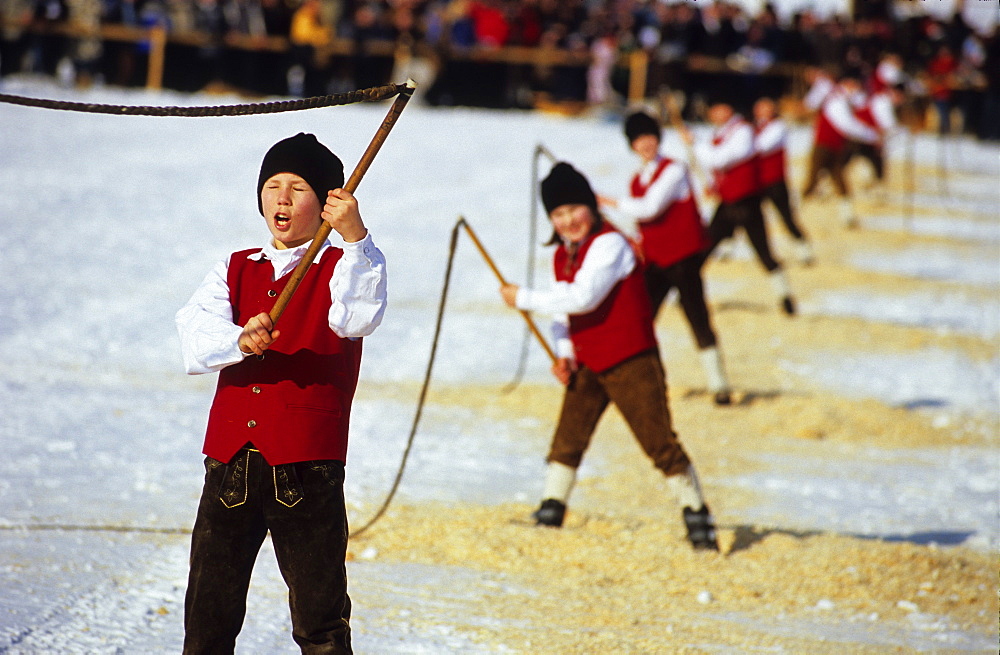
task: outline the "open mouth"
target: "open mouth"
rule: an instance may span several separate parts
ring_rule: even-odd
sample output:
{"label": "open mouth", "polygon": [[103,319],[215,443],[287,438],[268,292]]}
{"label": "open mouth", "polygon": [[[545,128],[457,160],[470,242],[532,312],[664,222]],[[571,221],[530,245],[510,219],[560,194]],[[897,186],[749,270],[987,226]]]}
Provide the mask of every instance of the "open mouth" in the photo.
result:
{"label": "open mouth", "polygon": [[289,216],[282,214],[276,214],[274,217],[274,223],[277,228],[282,229],[287,228],[291,220]]}

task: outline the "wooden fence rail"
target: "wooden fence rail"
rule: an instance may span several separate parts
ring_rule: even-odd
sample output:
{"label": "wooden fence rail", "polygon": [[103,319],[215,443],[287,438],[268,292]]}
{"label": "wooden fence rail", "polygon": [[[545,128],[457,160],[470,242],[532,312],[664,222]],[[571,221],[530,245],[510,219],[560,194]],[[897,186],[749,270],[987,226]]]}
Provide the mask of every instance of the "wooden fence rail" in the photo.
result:
{"label": "wooden fence rail", "polygon": [[[229,49],[278,53],[286,52],[292,47],[288,38],[277,36],[256,37],[231,34],[218,39],[204,33],[169,31],[161,26],[139,27],[116,24],[104,24],[97,27],[70,23],[53,23],[33,22],[23,26],[26,31],[37,34],[61,36],[72,39],[98,39],[104,41],[146,44],[149,49],[146,77],[146,87],[153,90],[162,88],[167,44],[197,47],[222,46]],[[352,40],[335,38],[315,52],[318,58],[364,55],[391,58],[398,63],[406,58],[421,56],[438,63],[445,60],[545,67],[559,66],[588,67],[591,61],[590,54],[549,47],[507,46],[503,47],[437,48],[427,44],[387,41],[365,41],[359,44]],[[616,66],[628,73],[627,95],[629,102],[640,102],[650,90],[647,85],[650,60],[647,51],[637,50],[620,54]],[[724,60],[693,56],[684,63],[688,71],[706,73],[737,73]],[[802,70],[800,66],[779,64],[769,68],[765,75],[787,77],[798,95],[802,89]]]}

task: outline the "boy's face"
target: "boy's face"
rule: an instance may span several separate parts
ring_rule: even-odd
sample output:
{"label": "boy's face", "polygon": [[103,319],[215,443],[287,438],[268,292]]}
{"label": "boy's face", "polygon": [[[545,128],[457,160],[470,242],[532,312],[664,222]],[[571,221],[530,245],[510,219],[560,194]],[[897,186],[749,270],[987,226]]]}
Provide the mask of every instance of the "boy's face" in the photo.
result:
{"label": "boy's face", "polygon": [[768,99],[762,98],[755,103],[753,107],[753,113],[756,121],[762,123],[771,120],[776,115],[776,110],[774,102]]}
{"label": "boy's face", "polygon": [[549,215],[557,234],[565,241],[572,243],[581,243],[590,233],[595,221],[593,213],[590,207],[584,204],[567,204],[556,207]]}
{"label": "boy's face", "polygon": [[631,143],[632,150],[644,161],[651,161],[656,158],[661,140],[655,135],[651,134],[642,134],[635,138]]}
{"label": "boy's face", "polygon": [[292,173],[279,173],[266,180],[261,191],[261,202],[267,226],[272,235],[275,248],[282,249],[293,248],[304,244],[311,240],[320,226],[322,207],[312,187],[302,178]]}
{"label": "boy's face", "polygon": [[709,107],[707,114],[707,118],[709,122],[716,126],[721,126],[728,122],[734,113],[732,107],[723,103],[718,103]]}

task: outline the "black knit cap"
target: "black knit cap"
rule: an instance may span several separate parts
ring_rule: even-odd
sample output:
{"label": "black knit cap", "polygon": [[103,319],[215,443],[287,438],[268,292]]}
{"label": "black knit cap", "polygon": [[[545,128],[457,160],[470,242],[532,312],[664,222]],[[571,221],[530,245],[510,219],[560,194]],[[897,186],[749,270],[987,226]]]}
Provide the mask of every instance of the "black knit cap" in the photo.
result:
{"label": "black knit cap", "polygon": [[261,191],[266,181],[271,177],[279,173],[292,173],[301,177],[310,185],[319,200],[321,206],[325,204],[328,191],[342,187],[344,183],[344,171],[342,161],[311,134],[300,133],[275,143],[265,155],[262,162],[257,184],[257,195],[259,212],[263,215]]}
{"label": "black knit cap", "polygon": [[541,196],[546,212],[550,213],[560,206],[568,204],[584,204],[597,211],[597,199],[590,185],[585,177],[569,164],[564,162],[559,162],[554,166],[549,174],[541,183]]}
{"label": "black knit cap", "polygon": [[630,145],[639,137],[646,134],[650,134],[655,136],[659,139],[661,136],[661,129],[657,120],[648,114],[642,111],[636,111],[627,116],[624,125],[624,132]]}

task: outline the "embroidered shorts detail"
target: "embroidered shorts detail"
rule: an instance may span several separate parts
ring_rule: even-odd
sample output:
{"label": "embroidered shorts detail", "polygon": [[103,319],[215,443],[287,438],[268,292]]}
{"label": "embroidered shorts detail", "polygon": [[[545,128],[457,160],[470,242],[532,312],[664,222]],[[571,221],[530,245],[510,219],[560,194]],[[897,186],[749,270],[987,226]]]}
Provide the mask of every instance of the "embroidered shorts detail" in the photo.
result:
{"label": "embroidered shorts detail", "polygon": [[248,496],[248,470],[250,458],[250,452],[242,449],[228,465],[209,457],[206,458],[206,468],[208,473],[221,466],[226,467],[218,494],[220,501],[228,508],[234,508],[245,504]]}
{"label": "embroidered shorts detail", "polygon": [[[271,467],[275,501],[287,507],[294,507],[304,498],[305,494],[299,474],[299,467],[306,467],[310,470],[321,474],[328,484],[335,486],[344,484],[345,472],[343,463],[335,460],[316,460],[307,462],[286,464]],[[247,501],[249,490],[249,469],[251,465],[251,456],[260,452],[252,448],[243,448],[227,465],[210,457],[205,457],[206,477],[220,467],[225,467],[218,493],[219,499],[226,508],[234,508],[244,505]],[[261,456],[257,455],[261,465],[268,466]]]}
{"label": "embroidered shorts detail", "polygon": [[287,464],[272,467],[276,501],[287,507],[292,507],[302,500],[303,496],[303,489],[295,468],[295,464]]}

